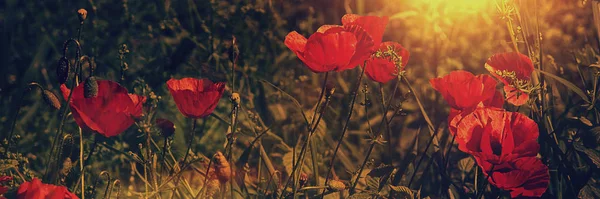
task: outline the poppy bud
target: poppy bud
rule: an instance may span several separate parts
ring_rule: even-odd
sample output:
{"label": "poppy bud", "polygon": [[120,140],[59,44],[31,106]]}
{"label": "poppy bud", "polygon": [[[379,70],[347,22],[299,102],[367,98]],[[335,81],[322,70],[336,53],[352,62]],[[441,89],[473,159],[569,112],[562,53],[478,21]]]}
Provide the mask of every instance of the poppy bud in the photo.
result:
{"label": "poppy bud", "polygon": [[230,96],[231,101],[235,104],[233,105],[239,105],[241,101],[240,96],[238,93],[232,93],[231,98]]}
{"label": "poppy bud", "polygon": [[69,68],[70,68],[68,59],[65,57],[61,57],[58,62],[56,73],[60,84],[65,84],[69,75]]}
{"label": "poppy bud", "polygon": [[335,191],[343,191],[346,187],[346,185],[341,181],[337,180],[334,180],[330,181],[328,186],[330,190]]}
{"label": "poppy bud", "polygon": [[47,104],[58,110],[59,109],[61,108],[61,105],[59,100],[57,96],[52,92],[44,89],[43,92],[43,98],[46,104]]}
{"label": "poppy bud", "polygon": [[82,8],[77,11],[80,22],[83,23],[87,17],[87,10],[86,10]]}
{"label": "poppy bud", "polygon": [[166,119],[165,119],[160,118],[156,119],[156,125],[164,137],[169,137],[173,135],[175,131],[175,125],[170,121]]}
{"label": "poppy bud", "polygon": [[215,155],[215,163],[216,173],[215,173],[218,179],[221,183],[226,183],[232,176],[230,165],[226,158],[221,152],[217,152]]}
{"label": "poppy bud", "polygon": [[94,76],[90,76],[85,80],[84,87],[84,97],[87,98],[92,98],[97,96],[98,94],[98,84]]}

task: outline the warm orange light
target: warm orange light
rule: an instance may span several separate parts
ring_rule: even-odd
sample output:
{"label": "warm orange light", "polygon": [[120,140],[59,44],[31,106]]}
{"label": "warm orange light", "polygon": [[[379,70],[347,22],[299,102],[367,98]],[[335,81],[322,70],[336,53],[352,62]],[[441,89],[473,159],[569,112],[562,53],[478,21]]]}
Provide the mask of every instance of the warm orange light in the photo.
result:
{"label": "warm orange light", "polygon": [[445,12],[450,13],[461,13],[470,14],[493,11],[495,0],[411,0],[410,2],[414,3],[417,6],[425,6],[439,8],[444,9]]}

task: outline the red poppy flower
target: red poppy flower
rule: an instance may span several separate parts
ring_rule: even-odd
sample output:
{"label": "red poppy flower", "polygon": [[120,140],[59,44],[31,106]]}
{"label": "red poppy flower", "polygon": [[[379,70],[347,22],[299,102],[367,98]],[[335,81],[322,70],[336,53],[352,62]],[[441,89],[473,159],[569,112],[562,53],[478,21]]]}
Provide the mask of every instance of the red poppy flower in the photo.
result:
{"label": "red poppy flower", "polygon": [[342,24],[345,26],[358,25],[363,29],[369,34],[373,41],[373,49],[378,48],[382,40],[385,29],[390,18],[386,16],[382,17],[372,16],[362,16],[354,14],[347,14],[342,17]]}
{"label": "red poppy flower", "polygon": [[500,108],[503,106],[504,102],[503,96],[495,89],[497,83],[493,78],[487,75],[480,75],[476,76],[469,72],[461,70],[454,71],[443,77],[430,79],[430,83],[434,89],[441,93],[444,98],[451,107],[450,113],[448,117],[449,126],[449,130],[454,136],[458,124],[462,119],[465,116],[478,107],[496,107]]}
{"label": "red poppy flower", "polygon": [[[0,199],[5,199],[7,198],[3,197],[3,194],[6,194],[8,191],[8,187],[4,186],[0,184]],[[4,183],[12,180],[13,178],[10,176],[3,176],[1,177],[0,178],[0,183]]]}
{"label": "red poppy flower", "polygon": [[456,138],[459,150],[469,153],[485,161],[495,164],[517,158],[522,157],[535,157],[539,150],[539,145],[536,140],[539,135],[538,127],[536,123],[525,115],[515,112],[509,112],[505,110],[496,108],[479,108],[468,115],[464,116],[458,124]]}
{"label": "red poppy flower", "polygon": [[409,52],[398,43],[394,42],[385,42],[381,43],[377,52],[372,55],[367,61],[367,66],[365,70],[366,75],[374,81],[382,83],[385,83],[397,77],[399,73],[403,71],[408,61],[409,57]]}
{"label": "red poppy flower", "polygon": [[354,14],[347,14],[342,17],[342,23],[344,28],[350,30],[357,35],[357,38],[364,38],[357,40],[360,42],[357,46],[357,52],[351,61],[348,67],[351,68],[361,64],[370,57],[372,53],[376,51],[380,47],[385,29],[389,20],[387,16],[382,17],[372,16],[362,16]]}
{"label": "red poppy flower", "polygon": [[[84,97],[84,85],[82,84],[73,89],[73,93],[69,104],[74,118],[77,124],[83,129],[99,133],[106,137],[110,137],[115,136],[121,133],[131,126],[135,122],[134,118],[140,117],[142,113],[142,104],[146,101],[145,97],[132,94],[128,94],[127,89],[112,81],[106,80],[98,80],[98,95],[94,97],[88,98]],[[71,91],[63,84],[60,88],[65,99],[67,99]]]}
{"label": "red poppy flower", "polygon": [[343,26],[335,25],[326,25],[322,26],[312,35],[308,39],[294,31],[289,33],[286,37],[285,42],[286,46],[296,53],[296,55],[315,73],[334,71],[341,71],[354,68],[354,67],[363,63],[378,47],[381,42],[384,30],[388,22],[388,17],[361,16],[355,15],[347,15],[342,18]]}
{"label": "red poppy flower", "polygon": [[490,106],[503,106],[499,104],[501,101],[495,98],[496,92],[497,92],[495,88],[497,83],[489,75],[480,75],[476,76],[471,73],[466,71],[458,70],[459,71],[454,71],[444,77],[431,79],[430,83],[434,89],[441,93],[444,98],[451,107],[458,110],[463,110],[476,107],[484,102],[489,103]]}
{"label": "red poppy flower", "polygon": [[529,82],[534,69],[532,62],[527,56],[516,52],[511,52],[509,53],[502,53],[496,54],[489,58],[484,67],[494,76],[504,83],[507,101],[512,104],[518,106],[523,105],[529,99],[527,86],[530,86]]}
{"label": "red poppy flower", "polygon": [[525,157],[512,160],[494,165],[488,162],[479,160],[476,156],[476,160],[482,169],[485,176],[491,173],[491,175],[488,179],[489,182],[498,188],[510,191],[511,196],[512,198],[521,197],[541,197],[546,190],[549,184],[549,172],[547,166],[542,163],[542,161],[535,157]]}
{"label": "red poppy flower", "polygon": [[211,114],[216,107],[222,95],[225,88],[225,83],[221,82],[214,83],[207,79],[184,78],[179,80],[173,78],[167,81],[167,86],[171,94],[172,95],[179,110],[184,116],[192,118],[202,118]]}
{"label": "red poppy flower", "polygon": [[26,182],[20,185],[17,192],[17,198],[20,199],[34,199],[32,198],[39,199],[79,199],[76,195],[68,191],[66,187],[62,186],[58,186],[49,184],[43,184],[39,179],[35,178],[30,182]]}
{"label": "red poppy flower", "polygon": [[353,33],[336,28],[335,31],[321,32],[316,32],[307,39],[295,31],[289,33],[286,37],[285,42],[286,46],[296,53],[297,57],[305,63],[311,71],[317,73],[333,71],[340,71],[345,70],[355,53],[356,49],[357,39]]}

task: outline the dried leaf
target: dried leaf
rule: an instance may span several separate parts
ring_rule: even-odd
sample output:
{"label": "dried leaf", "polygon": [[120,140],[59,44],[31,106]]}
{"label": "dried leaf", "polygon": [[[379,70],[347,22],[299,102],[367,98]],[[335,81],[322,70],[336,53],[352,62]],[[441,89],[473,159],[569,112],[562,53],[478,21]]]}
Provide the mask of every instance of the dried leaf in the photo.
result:
{"label": "dried leaf", "polygon": [[395,193],[396,197],[393,198],[404,199],[410,199],[414,198],[414,194],[412,190],[409,188],[405,186],[396,186],[390,185],[390,187]]}
{"label": "dried leaf", "polygon": [[600,188],[597,188],[600,186],[592,179],[590,179],[586,185],[579,191],[578,198],[586,199],[589,198],[600,198]]}
{"label": "dried leaf", "polygon": [[358,194],[354,194],[348,197],[348,199],[371,199],[376,197],[374,197],[375,195],[371,193],[370,193],[356,193]]}
{"label": "dried leaf", "polygon": [[390,165],[382,165],[378,167],[371,170],[368,174],[369,176],[374,177],[382,177],[382,176],[390,174],[394,169],[394,167]]}

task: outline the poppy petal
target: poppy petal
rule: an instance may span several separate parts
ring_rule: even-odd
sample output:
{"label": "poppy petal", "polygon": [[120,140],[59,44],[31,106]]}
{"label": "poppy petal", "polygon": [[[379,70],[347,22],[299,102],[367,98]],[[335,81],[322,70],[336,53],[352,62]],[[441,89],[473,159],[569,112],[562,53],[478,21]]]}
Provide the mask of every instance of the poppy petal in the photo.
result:
{"label": "poppy petal", "polygon": [[343,31],[341,32],[327,34],[321,33],[314,33],[308,40],[304,53],[305,59],[311,63],[317,63],[319,64],[311,65],[307,64],[310,69],[314,72],[325,72],[335,70],[342,70],[347,66],[355,52],[357,42],[353,33]]}
{"label": "poppy petal", "polygon": [[371,37],[373,41],[374,48],[378,47],[381,43],[386,26],[389,21],[389,17],[385,16],[384,17],[370,16],[361,16],[354,14],[347,14],[342,17],[342,23],[344,26],[353,25],[357,25],[363,28]]}

